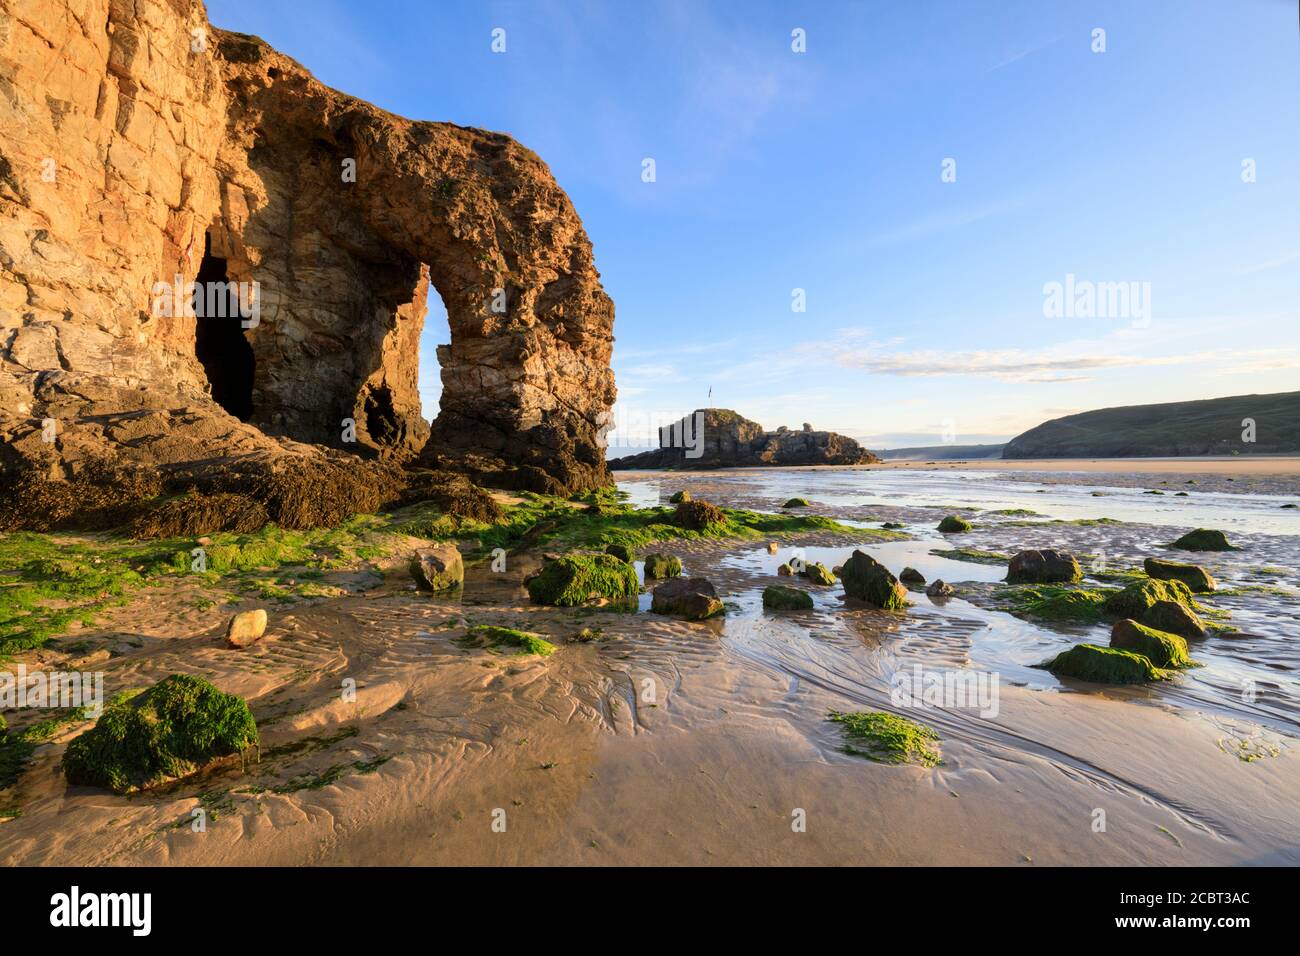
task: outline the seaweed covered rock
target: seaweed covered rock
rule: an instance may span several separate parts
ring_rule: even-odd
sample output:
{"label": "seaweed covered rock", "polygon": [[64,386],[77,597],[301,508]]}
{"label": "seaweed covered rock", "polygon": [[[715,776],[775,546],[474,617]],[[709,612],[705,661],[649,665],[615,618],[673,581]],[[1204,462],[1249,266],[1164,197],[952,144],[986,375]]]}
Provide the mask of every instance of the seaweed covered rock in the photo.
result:
{"label": "seaweed covered rock", "polygon": [[1065,676],[1096,683],[1124,684],[1149,682],[1168,678],[1168,673],[1158,668],[1145,655],[1122,649],[1086,644],[1077,645],[1039,666],[1059,676]]}
{"label": "seaweed covered rock", "polygon": [[959,516],[954,515],[950,515],[943,518],[936,529],[943,533],[958,533],[967,532],[972,529],[971,523]]}
{"label": "seaweed covered rock", "polygon": [[724,608],[712,584],[705,578],[676,578],[656,587],[652,593],[652,611],[661,614],[681,617],[690,620],[702,620],[722,613]]}
{"label": "seaweed covered rock", "polygon": [[856,549],[843,566],[841,578],[846,596],[864,601],[884,610],[897,610],[906,607],[906,589],[890,571],[870,556]]}
{"label": "seaweed covered rock", "polygon": [[195,772],[213,760],[247,750],[260,742],[255,721],[243,698],[222,692],[202,678],[180,674],[167,678],[136,696],[112,702],[92,728],[69,743],[62,762],[68,783],[101,787],[122,793],[143,789]]}
{"label": "seaweed covered rock", "polygon": [[227,626],[226,639],[228,646],[238,649],[249,646],[261,638],[265,632],[267,624],[267,614],[264,609],[258,608],[237,613],[232,617]]}
{"label": "seaweed covered rock", "polygon": [[661,579],[675,577],[681,574],[682,568],[681,562],[678,557],[661,553],[654,553],[646,556],[644,563],[644,573],[646,577]]}
{"label": "seaweed covered rock", "polygon": [[826,586],[836,584],[836,576],[822,564],[818,562],[805,565],[798,575],[816,584]]}
{"label": "seaweed covered rock", "polygon": [[1205,626],[1196,613],[1186,606],[1175,601],[1161,600],[1154,604],[1143,613],[1140,620],[1142,624],[1160,631],[1167,632],[1187,638],[1199,638],[1205,636]]}
{"label": "seaweed covered rock", "polygon": [[685,490],[681,490],[671,495],[669,499],[669,503],[674,504],[678,504],[692,501],[692,497],[689,491]]}
{"label": "seaweed covered rock", "polygon": [[1214,591],[1218,584],[1206,569],[1198,565],[1186,564],[1149,557],[1143,561],[1144,570],[1151,578],[1163,580],[1177,580],[1187,585],[1193,593],[1205,593]]}
{"label": "seaweed covered rock", "polygon": [[1182,536],[1171,545],[1172,548],[1191,551],[1227,551],[1240,550],[1229,543],[1223,531],[1210,529],[1197,529]]}
{"label": "seaweed covered rock", "polygon": [[411,574],[420,588],[433,591],[440,591],[458,587],[463,584],[464,576],[463,558],[455,545],[444,544],[417,550],[410,566]]}
{"label": "seaweed covered rock", "polygon": [[129,525],[130,536],[139,539],[181,537],[219,532],[254,533],[269,522],[269,515],[261,503],[244,495],[231,493],[204,494],[193,491],[184,495],[168,499],[135,517]]}
{"label": "seaweed covered rock", "polygon": [[927,582],[923,574],[914,568],[909,566],[904,568],[900,574],[899,579],[902,583],[907,584],[923,585]]}
{"label": "seaweed covered rock", "polygon": [[610,555],[575,554],[561,557],[544,565],[540,572],[526,584],[531,600],[535,603],[556,606],[577,606],[588,602],[605,600],[620,601],[634,599],[639,592],[639,586],[633,566]]}
{"label": "seaweed covered rock", "polygon": [[1130,619],[1124,619],[1113,625],[1110,641],[1110,647],[1134,652],[1147,658],[1151,663],[1160,668],[1184,668],[1194,666],[1194,662],[1190,658],[1186,641],[1180,636],[1143,625]]}
{"label": "seaweed covered rock", "polygon": [[955,588],[941,579],[937,579],[926,588],[926,594],[931,597],[949,597],[956,593]]}
{"label": "seaweed covered rock", "polygon": [[630,547],[624,544],[619,543],[615,543],[607,546],[605,550],[606,554],[616,557],[620,560],[630,564],[634,562],[636,558],[635,551]]}
{"label": "seaweed covered rock", "polygon": [[502,507],[490,493],[471,482],[467,477],[456,473],[421,469],[413,469],[407,472],[408,480],[406,488],[402,490],[397,503],[403,506],[425,501],[431,501],[443,514],[479,522],[489,523],[499,521],[504,513]]}
{"label": "seaweed covered rock", "polygon": [[812,597],[809,593],[800,589],[781,585],[773,585],[765,588],[762,595],[763,608],[775,610],[811,610],[814,605]]}
{"label": "seaweed covered rock", "polygon": [[1075,583],[1083,580],[1083,572],[1076,558],[1071,554],[1051,549],[1020,551],[1011,558],[1006,579],[1008,583]]}
{"label": "seaweed covered rock", "polygon": [[1176,580],[1165,581],[1150,579],[1132,582],[1106,599],[1104,607],[1106,613],[1114,617],[1140,619],[1152,606],[1161,601],[1171,601],[1185,606],[1190,609],[1195,606],[1191,593],[1186,584]]}
{"label": "seaweed covered rock", "polygon": [[708,502],[700,500],[691,500],[680,503],[675,510],[671,523],[678,527],[690,530],[705,530],[712,526],[724,523],[726,519],[724,512],[718,507]]}
{"label": "seaweed covered rock", "polygon": [[808,499],[801,497],[795,497],[787,500],[782,507],[787,509],[791,508],[806,507],[810,506]]}

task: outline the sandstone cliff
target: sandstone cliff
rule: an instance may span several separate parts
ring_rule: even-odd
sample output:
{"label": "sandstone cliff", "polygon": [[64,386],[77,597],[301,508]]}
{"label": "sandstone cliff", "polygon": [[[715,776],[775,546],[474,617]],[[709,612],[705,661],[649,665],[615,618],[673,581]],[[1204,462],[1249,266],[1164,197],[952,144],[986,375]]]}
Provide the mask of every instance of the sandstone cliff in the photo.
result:
{"label": "sandstone cliff", "polygon": [[815,431],[807,423],[798,431],[783,428],[766,433],[759,424],[727,409],[700,409],[660,433],[660,449],[611,460],[610,469],[702,469],[724,467],[810,465],[847,465],[879,462],[879,458],[862,448],[855,440],[833,432]]}
{"label": "sandstone cliff", "polygon": [[[75,477],[94,458],[170,468],[290,455],[344,461],[321,444],[368,457],[457,469],[500,486],[569,493],[609,482],[599,431],[616,396],[611,368],[613,304],[600,285],[589,240],[571,203],[538,156],[502,134],[398,117],[319,84],[303,67],[258,39],[213,28],[198,0],[0,0],[0,461],[7,475],[34,469],[53,480]],[[438,349],[443,385],[440,414],[431,428],[422,420],[416,386],[417,350],[430,283],[446,304],[452,341]],[[234,317],[197,316],[159,295],[160,287],[197,281],[247,290]]]}

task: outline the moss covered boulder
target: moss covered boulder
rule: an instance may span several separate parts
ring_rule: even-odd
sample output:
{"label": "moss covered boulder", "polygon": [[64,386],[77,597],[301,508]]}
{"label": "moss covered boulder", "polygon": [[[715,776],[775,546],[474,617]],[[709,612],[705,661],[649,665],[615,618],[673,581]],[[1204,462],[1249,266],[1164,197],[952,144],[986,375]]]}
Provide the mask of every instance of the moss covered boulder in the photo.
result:
{"label": "moss covered boulder", "polygon": [[605,550],[605,554],[613,556],[629,564],[634,562],[636,558],[635,550],[625,544],[615,543],[607,546]]}
{"label": "moss covered boulder", "polygon": [[1083,579],[1083,572],[1076,558],[1071,554],[1051,549],[1020,551],[1011,558],[1008,565],[1007,583],[1047,584],[1054,583],[1077,583]]}
{"label": "moss covered boulder", "polygon": [[724,606],[711,583],[705,578],[682,578],[678,577],[658,586],[653,590],[651,610],[655,613],[680,617],[690,620],[702,620],[724,613]]}
{"label": "moss covered boulder", "polygon": [[418,587],[425,590],[436,591],[448,590],[463,585],[464,569],[463,559],[458,549],[449,543],[417,550],[410,564],[410,572]]}
{"label": "moss covered boulder", "polygon": [[863,601],[885,610],[899,610],[906,607],[906,589],[890,571],[870,556],[856,549],[843,566],[841,578],[846,596]]}
{"label": "moss covered boulder", "polygon": [[1239,550],[1228,542],[1225,533],[1219,530],[1207,529],[1197,529],[1182,536],[1173,543],[1171,547],[1182,550],[1206,552]]}
{"label": "moss covered boulder", "polygon": [[1180,581],[1174,580],[1166,581],[1150,579],[1132,582],[1106,599],[1104,607],[1106,613],[1114,617],[1140,619],[1152,606],[1161,601],[1171,601],[1185,606],[1191,609],[1195,606],[1190,589]]}
{"label": "moss covered boulder", "polygon": [[936,529],[943,533],[958,533],[967,532],[971,530],[973,526],[967,521],[959,516],[953,515],[949,515],[942,519]]}
{"label": "moss covered boulder", "polygon": [[809,507],[810,503],[807,498],[799,497],[795,497],[787,500],[782,507],[787,509],[792,508]]}
{"label": "moss covered boulder", "polygon": [[1200,638],[1205,636],[1205,627],[1198,615],[1185,605],[1174,601],[1162,600],[1155,603],[1142,614],[1140,620],[1143,625],[1187,638]]}
{"label": "moss covered boulder", "polygon": [[1186,641],[1180,636],[1149,627],[1129,619],[1118,621],[1113,627],[1110,640],[1110,647],[1134,652],[1147,658],[1151,663],[1160,668],[1184,668],[1194,666],[1194,662],[1190,658]]}
{"label": "moss covered boulder", "polygon": [[683,529],[701,531],[706,530],[713,526],[724,524],[726,520],[725,513],[717,506],[703,500],[691,500],[680,503],[675,510],[672,520],[674,525]]}
{"label": "moss covered boulder", "polygon": [[525,584],[533,603],[555,606],[575,606],[594,601],[634,599],[639,592],[639,585],[633,566],[608,554],[576,554],[561,557],[544,565],[540,572]]}
{"label": "moss covered boulder", "polygon": [[1168,672],[1158,668],[1144,655],[1126,650],[1089,644],[1079,644],[1039,666],[1059,676],[1065,676],[1096,683],[1121,684],[1143,683],[1165,679],[1169,676]]}
{"label": "moss covered boulder", "polygon": [[68,783],[101,787],[121,793],[144,789],[190,774],[217,759],[244,751],[260,742],[255,721],[243,698],[222,692],[204,679],[188,675],[172,675],[140,694],[109,704],[93,728],[70,742],[63,758],[63,767]]}
{"label": "moss covered boulder", "polygon": [[804,565],[803,569],[799,571],[799,575],[815,584],[826,586],[835,584],[837,579],[833,573],[819,562]]}
{"label": "moss covered boulder", "polygon": [[669,501],[672,504],[678,504],[691,501],[692,497],[689,491],[681,490],[670,496]]}
{"label": "moss covered boulder", "polygon": [[644,560],[644,573],[646,577],[660,579],[664,579],[680,575],[682,571],[682,564],[678,557],[661,553],[654,553],[646,556]]}
{"label": "moss covered boulder", "polygon": [[1143,563],[1144,570],[1151,578],[1163,580],[1177,580],[1187,585],[1193,593],[1206,593],[1216,591],[1217,583],[1207,570],[1199,565],[1186,564],[1149,557]]}
{"label": "moss covered boulder", "polygon": [[762,600],[764,608],[775,610],[811,610],[814,605],[812,597],[809,593],[797,588],[778,585],[765,587],[762,596]]}

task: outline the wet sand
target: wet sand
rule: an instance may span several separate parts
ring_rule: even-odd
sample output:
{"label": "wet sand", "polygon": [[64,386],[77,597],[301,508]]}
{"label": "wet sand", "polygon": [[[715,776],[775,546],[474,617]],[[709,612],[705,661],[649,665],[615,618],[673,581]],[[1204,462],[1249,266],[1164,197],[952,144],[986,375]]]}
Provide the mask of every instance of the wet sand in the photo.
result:
{"label": "wet sand", "polygon": [[[1251,570],[1273,566],[1272,590],[1222,598],[1245,636],[1211,636],[1192,648],[1208,665],[1167,685],[1121,689],[1063,682],[1030,665],[1079,640],[1099,640],[1097,628],[1041,625],[991,608],[987,597],[1003,569],[937,556],[935,549],[1059,544],[1093,552],[1104,543],[1115,566],[1139,559],[1175,530],[1162,524],[1058,525],[1010,515],[981,517],[971,535],[939,536],[932,528],[943,507],[889,499],[889,485],[863,505],[844,486],[817,502],[820,478],[782,473],[618,476],[635,497],[661,499],[683,485],[721,504],[775,510],[795,481],[815,500],[811,511],[850,521],[904,523],[913,540],[880,544],[827,534],[784,540],[772,555],[762,541],[673,543],[662,547],[714,582],[729,608],[725,620],[691,624],[653,614],[543,608],[528,604],[521,582],[537,559],[515,561],[504,575],[474,563],[461,601],[413,593],[399,570],[339,579],[349,594],[272,609],[269,636],[246,651],[226,650],[213,615],[185,609],[186,592],[145,592],[105,623],[130,648],[104,665],[109,693],[185,670],[247,697],[264,736],[260,764],[225,766],[151,793],[127,797],[67,785],[57,767],[69,733],[42,748],[17,789],[23,815],[0,824],[0,864],[682,864],[1051,865],[1300,863],[1295,636],[1300,633],[1300,535],[1265,523],[1236,535],[1246,551],[1205,557],[1225,586],[1257,580]],[[840,587],[815,588],[812,612],[764,612],[758,598],[778,563],[795,553],[835,559],[859,544],[898,572],[905,563],[958,584],[958,597],[936,601],[914,592],[905,615],[846,605]],[[829,710],[899,711],[939,731],[944,763],[934,768],[877,764],[846,754]],[[889,696],[892,676],[915,665],[998,674],[997,714],[960,707],[898,708]],[[456,645],[467,624],[506,624],[543,633],[559,646],[552,657],[523,657]],[[1243,676],[1260,682],[1259,696],[1246,704],[1236,686]],[[583,628],[602,631],[596,643],[570,642]],[[206,832],[191,829],[194,808],[207,810]],[[357,700],[343,702],[343,680],[356,680]],[[1155,516],[1174,504],[1148,497]],[[1260,759],[1238,759],[1243,740]]]}

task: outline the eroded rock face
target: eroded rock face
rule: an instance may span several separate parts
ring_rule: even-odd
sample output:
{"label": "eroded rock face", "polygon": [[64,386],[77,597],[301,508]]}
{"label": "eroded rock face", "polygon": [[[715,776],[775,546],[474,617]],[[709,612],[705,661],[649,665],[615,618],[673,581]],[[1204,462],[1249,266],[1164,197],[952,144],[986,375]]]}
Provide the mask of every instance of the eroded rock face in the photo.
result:
{"label": "eroded rock face", "polygon": [[659,449],[611,460],[610,469],[668,468],[705,469],[720,467],[811,464],[846,465],[879,462],[879,458],[863,448],[857,441],[834,432],[815,431],[806,422],[800,432],[783,428],[766,433],[760,425],[728,409],[698,409],[679,423],[661,431]]}
{"label": "eroded rock face", "polygon": [[[329,88],[257,38],[214,29],[197,0],[0,0],[0,453],[6,468],[36,466],[65,478],[96,454],[162,466],[251,454],[323,455],[318,445],[466,471],[481,481],[556,493],[589,489],[608,482],[600,431],[616,394],[609,365],[613,316],[578,215],[539,157],[502,134],[398,117]],[[440,413],[432,428],[421,418],[417,386],[418,346],[430,284],[446,304],[452,341],[439,349],[443,383]],[[186,282],[242,284],[244,313],[217,318],[186,314]]]}

